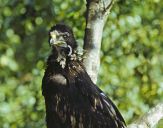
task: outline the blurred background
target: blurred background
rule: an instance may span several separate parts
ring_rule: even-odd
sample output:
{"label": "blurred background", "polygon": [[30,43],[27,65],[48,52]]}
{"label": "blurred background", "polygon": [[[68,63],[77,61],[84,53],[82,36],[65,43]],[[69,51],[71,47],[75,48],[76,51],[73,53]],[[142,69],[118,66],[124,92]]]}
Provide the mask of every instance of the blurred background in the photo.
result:
{"label": "blurred background", "polygon": [[[48,31],[51,26],[56,23],[63,22],[72,27],[78,42],[82,47],[85,24],[85,18],[86,2],[83,0],[59,0],[48,0],[44,1],[38,0],[0,0],[0,128],[45,128],[45,115],[44,100],[41,93],[41,83],[45,68],[45,63],[51,48],[48,46]],[[138,0],[117,0],[112,9],[104,29],[101,54],[101,65],[98,80],[98,85],[104,92],[108,94],[120,110],[127,123],[130,123],[146,112],[152,107],[158,103],[163,101],[163,8],[163,2],[160,0],[146,0],[142,1]],[[163,128],[163,123],[158,128]]]}

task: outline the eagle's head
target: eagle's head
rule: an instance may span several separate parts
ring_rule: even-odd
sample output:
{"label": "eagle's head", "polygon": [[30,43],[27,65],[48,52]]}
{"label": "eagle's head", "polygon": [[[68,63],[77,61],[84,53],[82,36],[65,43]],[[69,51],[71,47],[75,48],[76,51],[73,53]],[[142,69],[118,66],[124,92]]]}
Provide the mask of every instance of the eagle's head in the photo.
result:
{"label": "eagle's head", "polygon": [[[63,61],[67,61],[66,60],[68,57],[71,58],[77,46],[73,33],[72,29],[69,27],[63,24],[56,24],[55,26],[51,27],[50,31],[49,32],[49,43],[52,48],[52,49],[56,54],[57,52],[56,57],[57,55],[57,61],[62,65]],[[67,62],[63,62],[65,63]],[[63,65],[62,67],[64,67]]]}
{"label": "eagle's head", "polygon": [[72,49],[73,50],[76,49],[77,45],[74,37],[73,32],[71,28],[63,24],[56,24],[55,26],[51,27],[50,31],[49,32],[49,44],[53,47],[64,49],[66,50],[64,51],[68,50],[70,53]]}

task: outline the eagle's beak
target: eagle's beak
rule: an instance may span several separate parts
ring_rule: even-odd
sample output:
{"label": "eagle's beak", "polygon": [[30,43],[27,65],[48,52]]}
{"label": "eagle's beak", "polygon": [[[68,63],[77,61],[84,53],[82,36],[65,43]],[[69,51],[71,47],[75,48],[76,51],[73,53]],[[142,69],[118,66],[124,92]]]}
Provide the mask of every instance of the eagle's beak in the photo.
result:
{"label": "eagle's beak", "polygon": [[58,46],[62,46],[62,47],[66,45],[66,43],[63,38],[64,37],[59,36],[59,33],[57,31],[54,31],[50,32],[51,39],[50,40],[50,45],[54,46],[52,45]]}

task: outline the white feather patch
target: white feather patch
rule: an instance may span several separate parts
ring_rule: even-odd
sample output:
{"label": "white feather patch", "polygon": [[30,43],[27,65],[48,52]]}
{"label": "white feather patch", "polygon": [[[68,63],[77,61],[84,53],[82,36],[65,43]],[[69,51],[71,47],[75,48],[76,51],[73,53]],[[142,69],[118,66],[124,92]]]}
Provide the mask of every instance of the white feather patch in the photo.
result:
{"label": "white feather patch", "polygon": [[57,74],[53,75],[50,79],[51,79],[55,82],[62,85],[66,85],[67,83],[67,81],[65,77],[61,74]]}

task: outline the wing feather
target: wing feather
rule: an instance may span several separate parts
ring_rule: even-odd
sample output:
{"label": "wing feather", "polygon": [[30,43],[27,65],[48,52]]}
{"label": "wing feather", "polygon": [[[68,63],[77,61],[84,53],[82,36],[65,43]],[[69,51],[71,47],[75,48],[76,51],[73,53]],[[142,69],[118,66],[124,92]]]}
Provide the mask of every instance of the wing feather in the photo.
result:
{"label": "wing feather", "polygon": [[[86,74],[82,74],[82,72],[79,77],[76,78],[79,79],[75,81],[77,81],[76,85],[80,88],[81,93],[86,96],[90,99],[90,102],[96,113],[100,113],[101,114],[97,116],[102,119],[101,120],[101,121],[106,122],[107,120],[111,122],[107,122],[109,123],[112,122],[111,126],[115,127],[116,128],[125,128],[125,122],[122,116],[117,108],[114,104],[103,92],[103,91],[98,88],[91,80],[87,73]],[[103,118],[104,117],[106,118]]]}

